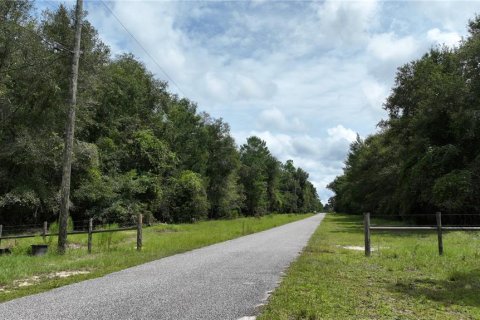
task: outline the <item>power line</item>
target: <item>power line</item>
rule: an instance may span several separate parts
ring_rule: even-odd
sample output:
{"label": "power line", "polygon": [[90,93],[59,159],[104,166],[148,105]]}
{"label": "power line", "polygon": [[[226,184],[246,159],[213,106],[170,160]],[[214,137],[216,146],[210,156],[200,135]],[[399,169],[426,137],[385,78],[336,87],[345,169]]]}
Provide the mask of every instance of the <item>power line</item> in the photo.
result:
{"label": "power line", "polygon": [[64,51],[64,52],[73,53],[73,51],[67,46],[57,41],[48,39],[46,36],[38,33],[33,30],[22,25],[17,23],[14,23],[14,24],[31,33],[42,40],[42,42],[46,44],[51,48],[55,50]]}
{"label": "power line", "polygon": [[115,14],[111,8],[102,0],[99,1],[107,8],[107,9],[123,28],[130,36],[158,67],[161,71],[167,78],[170,82],[174,84],[178,89],[185,97],[187,96],[185,93],[175,81],[168,74],[160,65],[156,60],[136,38],[126,27],[121,21]]}
{"label": "power line", "polygon": [[[46,36],[42,35],[31,29],[18,23],[11,22],[16,26],[17,26],[39,38],[42,41],[39,41],[48,47],[48,48],[53,50],[55,54],[61,51],[69,53],[73,52],[60,42],[48,39]],[[9,72],[16,71],[28,68],[40,66],[44,67],[48,67],[63,57],[60,56],[48,61],[49,59],[45,58],[40,61],[40,63],[26,63],[19,66],[14,67],[4,70],[0,70],[0,74],[5,74]],[[47,62],[47,64],[42,66],[43,62]]]}

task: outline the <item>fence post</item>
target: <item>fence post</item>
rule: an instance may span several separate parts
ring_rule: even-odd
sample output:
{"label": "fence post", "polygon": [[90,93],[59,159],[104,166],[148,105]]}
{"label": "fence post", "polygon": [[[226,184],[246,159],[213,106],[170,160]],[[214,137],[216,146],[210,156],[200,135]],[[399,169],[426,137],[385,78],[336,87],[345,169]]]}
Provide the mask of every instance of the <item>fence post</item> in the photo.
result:
{"label": "fence post", "polygon": [[88,253],[91,253],[92,251],[92,240],[93,222],[93,218],[91,218],[89,219],[88,230],[88,241],[87,243]]}
{"label": "fence post", "polygon": [[3,225],[0,224],[0,245],[1,243],[1,239],[3,231]]}
{"label": "fence post", "polygon": [[364,227],[365,247],[365,256],[369,257],[371,253],[370,233],[370,214],[371,213],[368,212],[364,213]]}
{"label": "fence post", "polygon": [[443,255],[443,244],[442,231],[441,212],[436,212],[437,231],[438,237],[438,245],[439,255]]}
{"label": "fence post", "polygon": [[43,223],[43,229],[42,233],[43,241],[46,242],[46,236],[48,232],[48,223],[49,222],[45,221]]}
{"label": "fence post", "polygon": [[137,251],[141,251],[142,247],[142,232],[143,216],[142,214],[138,214],[137,227]]}

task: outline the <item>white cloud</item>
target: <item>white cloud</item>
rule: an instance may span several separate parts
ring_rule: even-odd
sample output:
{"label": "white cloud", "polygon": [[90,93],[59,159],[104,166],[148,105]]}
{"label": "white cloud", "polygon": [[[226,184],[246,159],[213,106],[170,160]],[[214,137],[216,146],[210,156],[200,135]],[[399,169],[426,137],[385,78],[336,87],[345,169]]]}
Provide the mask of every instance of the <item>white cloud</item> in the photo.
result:
{"label": "white cloud", "polygon": [[412,11],[422,12],[423,18],[431,24],[442,30],[447,30],[451,32],[455,32],[464,33],[468,20],[473,19],[475,15],[480,13],[480,1],[450,1],[441,0],[437,1],[413,1],[412,4]]}
{"label": "white cloud", "polygon": [[378,2],[374,0],[362,1],[334,1],[328,0],[318,5],[317,14],[320,22],[318,31],[325,40],[337,44],[354,45],[363,42],[369,30],[374,23],[376,13],[378,9]]}
{"label": "white cloud", "polygon": [[229,87],[227,83],[222,79],[212,72],[207,72],[205,75],[205,81],[204,83],[208,92],[213,99],[223,101],[227,101],[230,95],[229,94]]}
{"label": "white cloud", "polygon": [[444,44],[451,47],[455,46],[459,46],[458,45],[461,39],[461,36],[456,32],[443,32],[439,29],[438,28],[434,28],[427,31],[427,39],[438,44],[442,45]]}
{"label": "white cloud", "polygon": [[257,126],[261,129],[265,129],[285,131],[298,131],[305,130],[306,128],[299,118],[294,116],[287,118],[282,111],[277,108],[273,108],[269,109],[266,109],[261,112],[258,119]]}
{"label": "white cloud", "polygon": [[383,104],[387,96],[389,89],[385,85],[378,82],[374,80],[364,80],[361,86],[364,94],[371,108],[379,110],[382,109]]}
{"label": "white cloud", "polygon": [[413,36],[409,36],[398,38],[394,33],[390,32],[388,33],[383,33],[372,36],[368,45],[367,50],[375,57],[383,61],[388,60],[396,60],[394,61],[405,60],[411,58],[416,52],[418,48],[417,42]]}
{"label": "white cloud", "polygon": [[248,76],[240,74],[236,76],[236,84],[238,87],[238,97],[241,99],[247,99],[256,98],[267,99],[272,97],[275,93],[277,89],[275,84],[271,81],[259,79],[258,80],[253,77]]}
{"label": "white cloud", "polygon": [[345,128],[341,125],[337,125],[336,127],[330,128],[327,130],[329,137],[336,141],[339,140],[345,140],[349,142],[353,142],[356,138],[357,133],[350,129]]}

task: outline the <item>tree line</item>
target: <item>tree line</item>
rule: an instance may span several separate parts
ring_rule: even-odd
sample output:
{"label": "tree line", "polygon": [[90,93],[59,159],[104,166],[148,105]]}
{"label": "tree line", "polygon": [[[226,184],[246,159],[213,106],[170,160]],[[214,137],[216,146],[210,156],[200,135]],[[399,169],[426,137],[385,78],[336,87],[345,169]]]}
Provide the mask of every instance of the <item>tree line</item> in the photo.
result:
{"label": "tree line", "polygon": [[[343,174],[337,177],[328,187],[336,193],[329,201],[329,205],[339,212],[355,213],[370,212],[383,215],[407,215],[440,212],[453,215],[480,214],[479,192],[480,188],[480,17],[476,16],[468,25],[469,34],[454,49],[445,46],[433,48],[421,58],[398,68],[394,87],[384,105],[389,117],[379,123],[379,132],[364,139],[359,138],[351,144]],[[449,219],[455,221],[474,221],[468,217]]]}
{"label": "tree line", "polygon": [[[227,218],[243,215],[262,215],[272,212],[311,212],[323,208],[318,195],[306,172],[289,161],[282,163],[271,154],[264,141],[257,137],[249,137],[246,143],[238,148],[230,132],[229,125],[221,119],[215,119],[204,112],[199,112],[196,103],[169,92],[166,82],[157,79],[131,53],[112,57],[108,46],[103,43],[94,27],[85,18],[82,33],[77,116],[72,173],[71,214],[75,220],[93,217],[106,221],[128,223],[139,212],[147,218],[168,222],[189,222],[193,220]],[[68,86],[74,31],[74,13],[61,4],[57,9],[44,11],[41,20],[32,16],[33,2],[26,0],[0,2],[0,224],[34,223],[38,221],[58,219],[63,145],[68,96]]]}

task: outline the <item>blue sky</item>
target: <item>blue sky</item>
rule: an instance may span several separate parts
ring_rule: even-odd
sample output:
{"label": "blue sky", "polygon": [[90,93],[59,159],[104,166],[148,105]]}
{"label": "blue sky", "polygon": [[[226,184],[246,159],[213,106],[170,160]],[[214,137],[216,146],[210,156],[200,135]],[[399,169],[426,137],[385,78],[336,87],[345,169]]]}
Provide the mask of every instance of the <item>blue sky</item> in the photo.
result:
{"label": "blue sky", "polygon": [[[420,57],[432,47],[443,44],[454,47],[465,36],[467,23],[480,9],[480,1],[267,1],[121,1],[106,2],[115,14],[156,60],[181,89],[171,84],[170,89],[197,102],[200,110],[227,121],[238,144],[242,144],[249,135],[257,135],[266,141],[273,154],[283,161],[291,159],[308,172],[324,203],[332,194],[324,187],[340,173],[349,145],[355,138],[357,133],[364,137],[375,132],[377,123],[386,116],[381,106],[393,86],[396,69],[401,65]],[[158,78],[168,80],[162,72],[130,37],[101,2],[85,0],[85,7],[89,13],[88,18],[97,29],[104,42],[111,46],[113,53],[131,52],[141,59]],[[59,1],[37,1],[38,8],[57,6]],[[68,7],[75,3],[66,0]]]}

